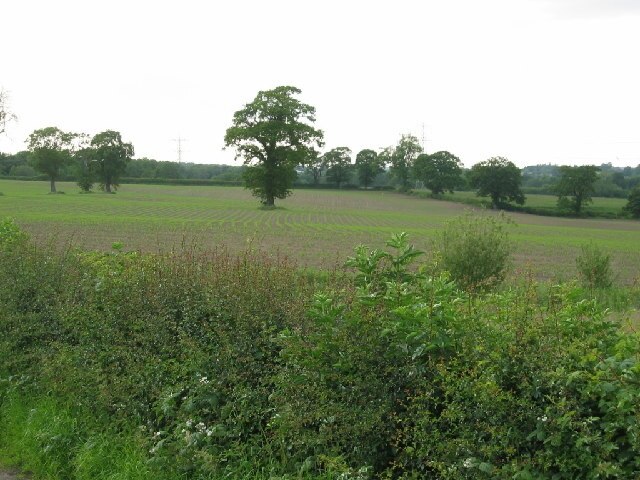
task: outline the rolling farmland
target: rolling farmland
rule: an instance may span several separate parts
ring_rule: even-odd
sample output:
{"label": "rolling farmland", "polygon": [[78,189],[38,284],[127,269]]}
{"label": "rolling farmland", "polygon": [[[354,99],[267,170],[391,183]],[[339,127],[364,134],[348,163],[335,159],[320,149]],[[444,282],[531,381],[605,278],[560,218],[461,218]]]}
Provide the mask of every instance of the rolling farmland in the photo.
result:
{"label": "rolling farmland", "polygon": [[[392,192],[315,190],[296,190],[291,198],[279,202],[276,210],[261,210],[256,199],[239,187],[220,187],[124,185],[115,196],[99,193],[79,194],[76,184],[60,183],[58,188],[66,194],[48,195],[46,182],[0,181],[0,217],[12,217],[39,241],[54,239],[61,244],[72,242],[80,247],[92,249],[109,249],[114,242],[123,242],[126,250],[165,251],[189,245],[205,248],[224,247],[235,252],[248,246],[293,257],[300,265],[322,268],[331,268],[342,263],[359,242],[380,247],[393,232],[407,231],[418,248],[432,251],[432,242],[442,225],[449,219],[464,212],[468,207],[461,204],[410,197]],[[516,246],[515,275],[529,267],[539,278],[570,278],[574,272],[574,258],[581,245],[593,241],[612,254],[615,269],[624,283],[632,282],[640,270],[640,222],[627,220],[567,219],[511,213],[515,223],[511,233]],[[595,199],[595,208],[602,199]]]}

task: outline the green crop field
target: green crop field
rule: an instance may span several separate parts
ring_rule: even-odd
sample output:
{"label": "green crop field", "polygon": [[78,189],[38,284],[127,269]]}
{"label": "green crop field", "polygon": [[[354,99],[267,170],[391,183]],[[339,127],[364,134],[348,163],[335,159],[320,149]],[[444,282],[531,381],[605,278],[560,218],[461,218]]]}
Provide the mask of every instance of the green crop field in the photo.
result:
{"label": "green crop field", "polygon": [[[468,207],[459,203],[425,199],[389,192],[314,190],[296,190],[290,198],[279,202],[276,210],[260,210],[258,201],[245,190],[237,187],[124,185],[115,196],[100,193],[80,194],[74,183],[60,183],[58,188],[66,194],[49,195],[47,182],[0,181],[0,217],[12,217],[39,241],[52,240],[64,245],[70,241],[79,246],[92,249],[109,249],[114,242],[123,242],[127,250],[164,251],[194,245],[205,248],[222,247],[235,251],[249,246],[292,257],[301,265],[324,268],[339,266],[359,242],[380,247],[393,232],[407,231],[418,248],[432,250],[432,241],[447,220],[464,212]],[[612,254],[614,266],[621,282],[630,283],[640,275],[640,222],[629,220],[571,219],[510,213],[515,222],[511,234],[516,246],[514,276],[529,268],[540,278],[571,278],[575,271],[574,259],[581,245],[593,241]],[[554,197],[529,195],[529,202],[544,204]],[[596,199],[595,206],[620,200]]]}

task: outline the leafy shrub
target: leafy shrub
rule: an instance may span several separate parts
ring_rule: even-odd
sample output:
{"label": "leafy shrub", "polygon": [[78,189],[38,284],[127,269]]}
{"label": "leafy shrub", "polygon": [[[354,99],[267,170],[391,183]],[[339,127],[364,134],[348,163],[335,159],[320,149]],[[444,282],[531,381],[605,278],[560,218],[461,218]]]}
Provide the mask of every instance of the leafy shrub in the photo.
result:
{"label": "leafy shrub", "polygon": [[507,227],[511,222],[505,215],[497,216],[479,215],[469,212],[448,222],[439,238],[439,248],[441,256],[442,265],[461,286],[468,290],[481,290],[491,288],[501,283],[504,279],[507,271],[512,250],[512,245],[508,237]]}
{"label": "leafy shrub", "polygon": [[582,283],[587,287],[591,289],[598,288],[610,288],[613,282],[612,279],[611,260],[610,255],[605,253],[594,243],[581,246],[581,252],[576,259],[576,264],[579,277]]}
{"label": "leafy shrub", "polygon": [[81,193],[90,193],[94,186],[94,182],[93,178],[88,174],[82,174],[78,176],[77,184],[81,190]]}
{"label": "leafy shrub", "polygon": [[28,238],[27,234],[20,229],[15,223],[13,219],[6,218],[1,220],[0,221],[0,251],[9,249],[17,244],[25,242]]}

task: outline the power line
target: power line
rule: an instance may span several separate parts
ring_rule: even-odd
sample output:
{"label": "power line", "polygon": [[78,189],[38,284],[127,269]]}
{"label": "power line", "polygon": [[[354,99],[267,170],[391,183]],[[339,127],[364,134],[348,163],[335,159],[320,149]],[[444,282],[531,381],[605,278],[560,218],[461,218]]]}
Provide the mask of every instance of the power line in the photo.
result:
{"label": "power line", "polygon": [[177,139],[173,139],[172,141],[177,142],[178,164],[179,163],[181,163],[182,159],[182,142],[186,141],[188,140],[181,138],[179,135]]}

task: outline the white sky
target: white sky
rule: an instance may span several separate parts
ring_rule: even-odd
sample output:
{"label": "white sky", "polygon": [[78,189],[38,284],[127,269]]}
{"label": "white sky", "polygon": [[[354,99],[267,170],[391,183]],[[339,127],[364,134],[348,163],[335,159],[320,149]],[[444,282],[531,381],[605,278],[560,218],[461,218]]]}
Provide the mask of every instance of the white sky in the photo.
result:
{"label": "white sky", "polygon": [[176,143],[171,140],[183,136],[183,161],[201,163],[233,163],[234,151],[222,151],[223,137],[234,112],[253,99],[257,91],[292,84],[302,90],[301,99],[317,108],[317,126],[325,131],[326,149],[347,145],[353,152],[395,144],[403,132],[420,136],[425,123],[427,151],[450,150],[468,166],[499,154],[521,166],[539,163],[580,164],[610,162],[619,166],[640,164],[640,0],[460,0],[312,1],[296,0],[173,1],[9,0],[0,5],[0,85],[9,92],[12,110],[20,117],[0,140],[0,151],[12,152],[25,148],[23,141],[32,130],[49,126],[93,134],[106,129],[118,130],[135,146],[136,156],[176,161]]}

